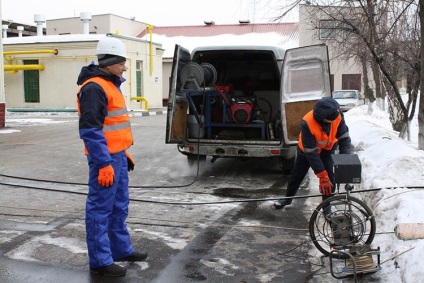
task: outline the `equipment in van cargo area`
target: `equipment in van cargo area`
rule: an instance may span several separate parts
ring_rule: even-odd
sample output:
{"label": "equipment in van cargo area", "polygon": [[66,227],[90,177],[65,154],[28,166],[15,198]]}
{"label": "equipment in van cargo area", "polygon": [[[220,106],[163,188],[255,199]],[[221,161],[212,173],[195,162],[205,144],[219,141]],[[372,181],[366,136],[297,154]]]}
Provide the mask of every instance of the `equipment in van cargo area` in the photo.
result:
{"label": "equipment in van cargo area", "polygon": [[220,157],[245,158],[279,158],[282,167],[289,170],[286,164],[292,165],[296,150],[301,118],[312,109],[315,102],[324,96],[330,96],[328,54],[326,45],[318,45],[287,50],[271,46],[240,46],[200,47],[193,50],[192,54],[180,46],[176,45],[173,61],[168,102],[166,143],[178,143],[178,150],[192,161],[194,155],[211,156],[213,161]]}
{"label": "equipment in van cargo area", "polygon": [[187,125],[188,123],[188,129],[189,137],[192,138],[203,138],[204,136],[204,128],[200,125],[204,123],[204,118],[203,116],[199,117],[201,118],[199,123],[194,115],[188,115],[188,120]]}
{"label": "equipment in van cargo area", "polygon": [[[227,89],[231,89],[231,85],[224,86],[216,85],[216,89],[225,102],[229,108],[231,113],[231,117],[233,122],[239,124],[248,123],[250,120],[251,115],[254,105],[251,99],[242,99],[232,98],[232,101],[230,102],[223,90]],[[258,111],[260,111],[259,108]]]}
{"label": "equipment in van cargo area", "polygon": [[216,70],[211,64],[205,63],[199,64],[192,62],[190,62],[184,66],[181,72],[181,77],[182,89],[195,90],[199,90],[203,87],[208,87],[214,85],[217,79],[217,75]]}

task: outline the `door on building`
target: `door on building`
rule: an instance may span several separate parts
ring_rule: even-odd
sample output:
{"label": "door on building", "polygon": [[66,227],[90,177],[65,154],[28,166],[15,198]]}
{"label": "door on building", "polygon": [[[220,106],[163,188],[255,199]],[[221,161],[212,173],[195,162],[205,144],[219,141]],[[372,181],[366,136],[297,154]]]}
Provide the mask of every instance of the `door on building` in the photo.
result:
{"label": "door on building", "polygon": [[342,77],[342,89],[344,90],[348,90],[348,89],[352,90],[356,90],[361,91],[361,74],[343,74]]}
{"label": "door on building", "polygon": [[[40,101],[40,92],[39,71],[37,70],[24,70],[23,74],[24,76],[24,98],[25,102],[30,103],[39,103]],[[38,65],[40,61],[36,60],[23,60],[23,64],[26,65]]]}
{"label": "door on building", "polygon": [[143,67],[143,62],[138,60],[136,62],[136,96],[139,97],[143,97],[144,95],[143,90],[142,92],[143,71],[142,73]]}

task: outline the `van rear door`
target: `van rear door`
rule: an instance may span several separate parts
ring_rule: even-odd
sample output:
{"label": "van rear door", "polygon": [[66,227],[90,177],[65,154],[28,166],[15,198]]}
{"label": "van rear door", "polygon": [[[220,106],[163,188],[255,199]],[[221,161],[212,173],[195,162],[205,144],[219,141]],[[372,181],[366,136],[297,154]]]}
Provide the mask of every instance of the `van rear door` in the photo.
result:
{"label": "van rear door", "polygon": [[300,130],[300,124],[301,120],[306,113],[313,109],[314,104],[323,97],[331,96],[330,83],[330,75],[327,45],[321,44],[286,50],[282,69],[281,84],[282,110],[281,108],[283,135],[285,144],[292,145],[297,144]]}
{"label": "van rear door", "polygon": [[186,49],[176,44],[175,47],[171,74],[169,92],[167,113],[166,136],[166,143],[181,143],[183,139],[185,139],[188,103],[186,97],[178,92],[181,88],[181,84],[179,76],[181,70],[190,60],[190,52]]}

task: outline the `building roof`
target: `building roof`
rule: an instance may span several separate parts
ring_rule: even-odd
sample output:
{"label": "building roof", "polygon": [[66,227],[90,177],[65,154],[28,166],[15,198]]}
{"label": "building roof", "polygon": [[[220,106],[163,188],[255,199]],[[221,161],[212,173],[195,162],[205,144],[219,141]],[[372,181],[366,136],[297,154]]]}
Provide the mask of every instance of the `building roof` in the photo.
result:
{"label": "building roof", "polygon": [[[249,24],[221,25],[209,24],[193,26],[178,26],[156,27],[153,28],[153,32],[156,34],[170,36],[168,37],[179,36],[184,35],[188,37],[200,37],[213,36],[225,34],[241,35],[249,33],[260,33],[279,32],[285,34],[291,34],[298,33],[298,23],[269,23],[265,24]],[[138,36],[143,37],[147,31],[143,30]]]}
{"label": "building roof", "polygon": [[[181,26],[159,27],[153,27],[153,42],[161,43],[165,49],[164,58],[172,58],[175,44],[178,44],[191,51],[196,47],[208,45],[214,46],[219,45],[267,45],[280,46],[286,49],[299,46],[299,38],[298,23],[279,23],[257,24],[244,23],[233,25],[223,25],[207,24],[200,26]],[[146,29],[136,36],[142,38],[149,40],[149,31]]]}
{"label": "building roof", "polygon": [[18,37],[4,38],[2,41],[4,45],[20,44],[51,43],[57,43],[78,42],[97,41],[101,38],[105,36],[110,36],[135,41],[146,42],[145,40],[136,37],[132,37],[124,36],[109,33],[107,34],[82,34],[60,35],[56,35],[34,36]]}

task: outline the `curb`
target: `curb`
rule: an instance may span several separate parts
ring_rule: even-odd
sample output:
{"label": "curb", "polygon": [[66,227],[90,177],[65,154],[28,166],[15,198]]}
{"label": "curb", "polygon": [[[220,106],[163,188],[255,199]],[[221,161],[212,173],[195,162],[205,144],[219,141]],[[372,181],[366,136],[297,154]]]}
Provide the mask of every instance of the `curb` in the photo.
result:
{"label": "curb", "polygon": [[[14,115],[25,114],[23,115],[39,114],[41,113],[47,115],[60,115],[60,113],[67,113],[71,115],[77,115],[77,110],[63,109],[29,109],[31,110],[25,109],[14,109],[10,111],[9,110],[6,112],[6,116],[10,115]],[[166,115],[167,113],[167,108],[162,108],[164,109],[156,108],[158,109],[144,110],[139,109],[133,110],[135,109],[129,109],[128,111],[130,116],[145,116]]]}
{"label": "curb", "polygon": [[167,113],[167,109],[153,109],[148,111],[144,110],[129,110],[130,114],[130,115],[139,116],[149,116],[162,115],[166,115]]}

